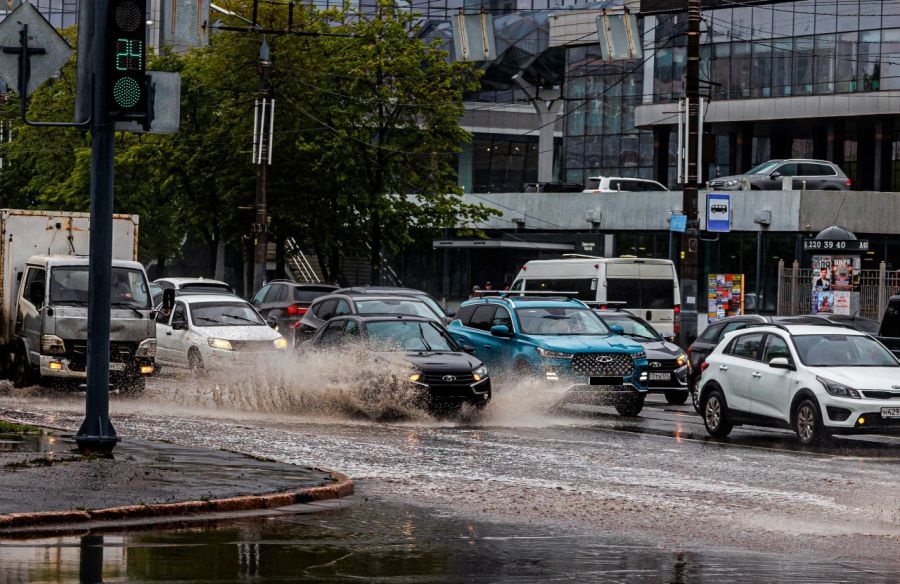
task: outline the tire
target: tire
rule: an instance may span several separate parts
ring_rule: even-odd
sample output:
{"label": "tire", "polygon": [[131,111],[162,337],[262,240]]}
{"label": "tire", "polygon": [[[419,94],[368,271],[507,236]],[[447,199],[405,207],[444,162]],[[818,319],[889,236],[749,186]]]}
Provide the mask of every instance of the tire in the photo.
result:
{"label": "tire", "polygon": [[639,415],[644,405],[645,398],[645,394],[634,394],[622,398],[616,402],[614,406],[617,412],[622,416],[633,417]]}
{"label": "tire", "polygon": [[188,354],[188,363],[191,373],[197,378],[204,378],[208,375],[200,353],[195,349],[191,349]]}
{"label": "tire", "polygon": [[692,388],[691,392],[691,398],[692,404],[697,414],[703,416],[703,411],[701,405],[698,398],[699,396],[699,390],[696,388]]}
{"label": "tire", "polygon": [[714,388],[708,392],[702,401],[702,408],[704,424],[709,434],[714,437],[719,438],[727,437],[733,428],[733,424],[730,420],[726,401],[720,388]]}
{"label": "tire", "polygon": [[809,446],[820,445],[827,441],[830,437],[830,433],[824,426],[819,405],[812,399],[806,398],[797,405],[792,418],[792,425],[798,437],[800,444],[804,446]]}
{"label": "tire", "polygon": [[36,377],[33,372],[24,349],[24,347],[16,351],[11,376],[14,387],[19,388],[28,387],[36,383]]}
{"label": "tire", "polygon": [[687,391],[677,391],[666,391],[665,396],[668,404],[673,405],[681,405],[685,404],[688,398],[689,392]]}

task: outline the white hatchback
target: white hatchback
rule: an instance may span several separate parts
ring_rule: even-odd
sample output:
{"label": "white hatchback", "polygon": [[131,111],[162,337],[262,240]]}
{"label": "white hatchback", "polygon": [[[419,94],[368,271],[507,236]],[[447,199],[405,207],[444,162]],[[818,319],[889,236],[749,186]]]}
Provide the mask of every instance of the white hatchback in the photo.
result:
{"label": "white hatchback", "polygon": [[250,303],[238,297],[225,295],[205,294],[201,295],[176,297],[174,308],[169,312],[159,311],[157,319],[157,363],[161,365],[190,368],[198,376],[213,370],[243,368],[256,364],[264,365],[267,358],[282,355],[287,345],[286,339],[269,326]]}
{"label": "white hatchback", "polygon": [[735,425],[747,424],[793,429],[803,445],[821,443],[833,434],[870,433],[895,433],[900,431],[900,361],[878,341],[866,334],[852,329],[831,326],[789,325],[767,325],[741,329],[726,335],[701,366],[699,402],[707,431],[714,437],[726,437]]}

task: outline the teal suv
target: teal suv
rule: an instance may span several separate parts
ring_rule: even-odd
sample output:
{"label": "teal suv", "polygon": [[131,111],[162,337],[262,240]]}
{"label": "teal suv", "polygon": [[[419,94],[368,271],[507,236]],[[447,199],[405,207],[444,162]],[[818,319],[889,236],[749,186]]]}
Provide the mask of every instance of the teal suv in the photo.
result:
{"label": "teal suv", "polygon": [[500,295],[485,297],[464,302],[447,328],[454,340],[467,347],[493,371],[538,377],[550,386],[564,389],[564,400],[571,403],[612,404],[621,415],[634,416],[641,411],[648,388],[648,362],[642,346],[638,343],[612,332],[590,308],[578,300],[560,297]]}

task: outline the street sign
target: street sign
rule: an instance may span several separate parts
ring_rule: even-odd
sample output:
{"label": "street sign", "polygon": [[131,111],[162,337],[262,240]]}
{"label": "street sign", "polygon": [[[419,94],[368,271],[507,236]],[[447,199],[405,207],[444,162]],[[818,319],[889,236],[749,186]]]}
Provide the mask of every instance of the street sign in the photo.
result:
{"label": "street sign", "polygon": [[707,225],[706,230],[712,232],[730,232],[731,222],[731,209],[730,194],[724,193],[707,193],[707,212],[706,219]]}
{"label": "street sign", "polygon": [[22,51],[21,32],[26,31],[30,71],[25,89],[25,97],[29,96],[41,85],[52,76],[56,74],[69,59],[72,53],[72,49],[40,12],[30,4],[22,3],[4,18],[0,24],[0,76],[13,91],[20,92],[19,81],[20,64],[19,59]]}
{"label": "street sign", "polygon": [[672,214],[669,224],[669,231],[684,233],[686,229],[687,225],[687,216],[683,214]]}
{"label": "street sign", "polygon": [[803,249],[817,251],[868,251],[870,248],[870,242],[867,240],[837,240],[815,239],[808,239],[803,241]]}

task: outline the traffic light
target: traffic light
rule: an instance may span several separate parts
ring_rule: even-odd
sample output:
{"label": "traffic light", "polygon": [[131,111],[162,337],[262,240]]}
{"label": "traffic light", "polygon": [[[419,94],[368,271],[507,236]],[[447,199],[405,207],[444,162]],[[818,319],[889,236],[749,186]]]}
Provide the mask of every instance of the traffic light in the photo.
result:
{"label": "traffic light", "polygon": [[113,120],[130,120],[149,124],[148,113],[150,107],[149,84],[146,72],[146,44],[147,0],[111,0],[109,16],[109,57],[111,61],[110,104],[110,112]]}

